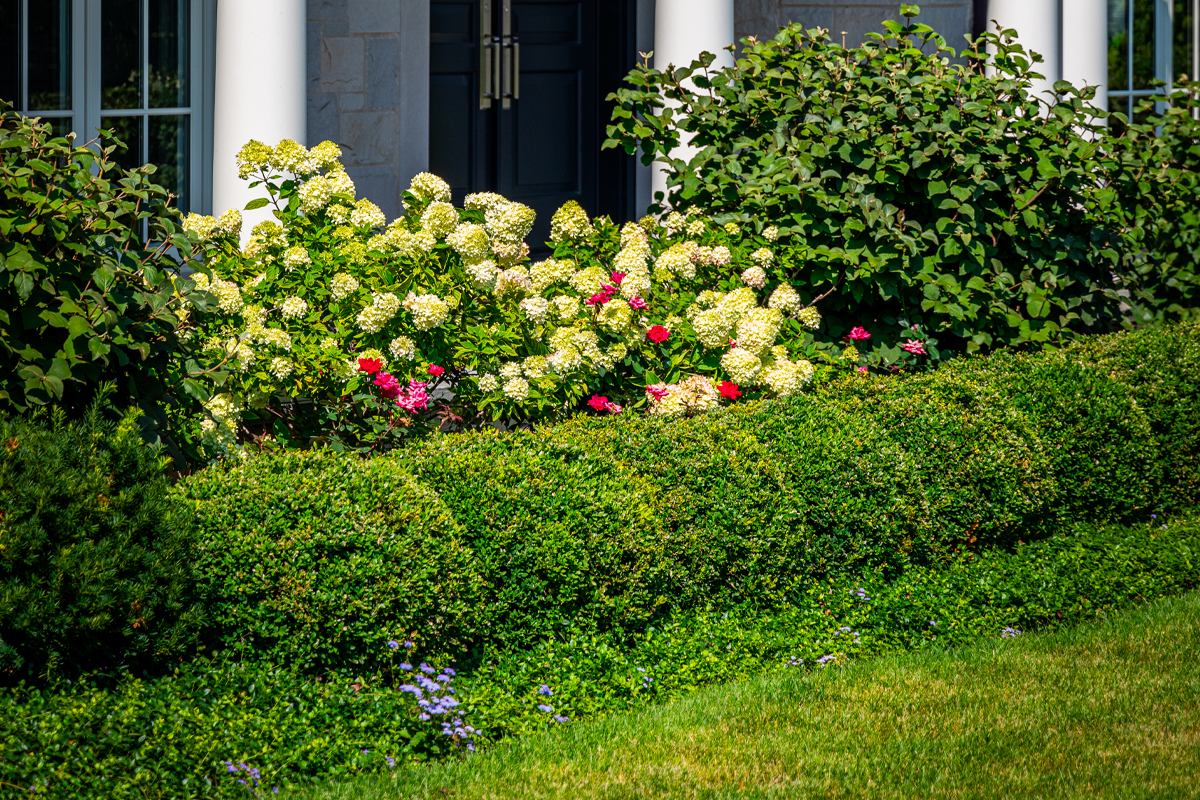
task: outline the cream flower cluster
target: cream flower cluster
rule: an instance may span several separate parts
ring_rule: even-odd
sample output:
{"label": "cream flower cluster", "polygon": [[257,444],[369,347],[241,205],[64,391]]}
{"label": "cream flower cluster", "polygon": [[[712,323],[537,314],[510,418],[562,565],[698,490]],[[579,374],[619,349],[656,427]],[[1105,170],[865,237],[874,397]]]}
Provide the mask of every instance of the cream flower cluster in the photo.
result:
{"label": "cream flower cluster", "polygon": [[523,268],[515,267],[501,271],[496,278],[494,292],[497,297],[504,297],[511,294],[516,295],[528,293],[531,289],[531,284],[528,274]]}
{"label": "cream flower cluster", "polygon": [[381,228],[387,224],[386,216],[377,205],[364,198],[357,201],[353,210],[348,217],[350,222],[354,227],[372,229]]}
{"label": "cream flower cluster", "polygon": [[801,297],[789,283],[781,283],[771,295],[768,301],[768,307],[775,309],[784,314],[793,315],[799,313],[803,303]]}
{"label": "cream flower cluster", "polygon": [[415,326],[422,331],[428,330],[441,326],[449,317],[449,306],[435,294],[417,294],[410,292],[403,303],[405,309],[412,315]]}
{"label": "cream flower cluster", "polygon": [[711,247],[696,247],[692,254],[692,259],[693,263],[699,266],[709,266],[724,267],[730,265],[732,258],[732,254],[728,247],[723,246]]}
{"label": "cream flower cluster", "polygon": [[657,384],[647,388],[647,394],[651,402],[648,411],[651,415],[662,416],[677,416],[692,415],[710,410],[719,406],[720,396],[718,389],[709,377],[694,375],[676,384]]}
{"label": "cream flower cluster", "polygon": [[477,382],[478,388],[482,393],[489,393],[497,391],[500,386],[497,376],[490,374],[484,374],[479,377]]}
{"label": "cream flower cluster", "polygon": [[520,245],[529,234],[535,221],[536,215],[532,208],[519,203],[506,201],[502,203],[495,203],[485,211],[485,226],[491,238],[497,242],[512,245]]}
{"label": "cream flower cluster", "polygon": [[298,245],[289,248],[284,252],[283,261],[285,270],[289,272],[294,269],[307,267],[311,265],[311,257],[307,249],[303,246]]}
{"label": "cream flower cluster", "polygon": [[657,258],[655,262],[654,279],[661,282],[667,282],[676,277],[687,280],[693,279],[696,274],[696,264],[692,259],[697,246],[694,242],[686,241],[672,245]]}
{"label": "cream flower cluster", "polygon": [[709,348],[724,347],[732,337],[734,329],[742,317],[748,310],[757,306],[757,300],[753,290],[748,287],[741,287],[725,294],[713,291],[702,292],[695,303],[687,309],[687,313],[692,322],[693,328],[702,344]]}
{"label": "cream flower cluster", "polygon": [[459,217],[457,209],[448,202],[434,201],[427,206],[421,216],[420,221],[421,229],[428,232],[437,239],[444,239],[455,231],[459,224]]}
{"label": "cream flower cluster", "polygon": [[337,273],[332,278],[330,284],[331,297],[335,301],[339,301],[344,298],[357,291],[360,285],[358,280],[352,276],[346,273]]}
{"label": "cream flower cluster", "polygon": [[411,361],[416,359],[416,347],[415,342],[410,338],[403,335],[392,340],[389,346],[389,351],[394,358],[399,361]]}
{"label": "cream flower cluster", "polygon": [[294,140],[283,139],[273,149],[271,159],[271,166],[280,171],[290,172],[294,174],[309,174],[316,171],[316,166],[307,149]]}
{"label": "cream flower cluster", "polygon": [[573,243],[580,241],[592,232],[592,225],[585,210],[576,201],[572,200],[566,203],[553,215],[551,227],[551,241],[556,244]]}
{"label": "cream flower cluster", "polygon": [[550,305],[548,300],[540,296],[538,297],[530,297],[521,301],[519,307],[525,316],[527,320],[535,325],[540,325],[545,322]]}
{"label": "cream flower cluster", "polygon": [[598,293],[605,284],[609,283],[610,275],[602,268],[598,266],[591,266],[577,271],[572,274],[569,280],[571,288],[583,295],[592,295]]}
{"label": "cream flower cluster", "polygon": [[498,206],[510,202],[500,194],[488,192],[483,193],[476,193],[467,195],[464,200],[464,208],[485,213]]}
{"label": "cream flower cluster", "polygon": [[208,290],[218,298],[218,309],[224,314],[233,314],[239,312],[245,304],[241,292],[237,284],[231,281],[216,279],[209,283]]}
{"label": "cream flower cluster", "polygon": [[467,265],[465,269],[474,287],[481,290],[490,291],[495,289],[497,277],[500,273],[500,269],[491,259]]}
{"label": "cream flower cluster", "polygon": [[273,148],[256,140],[251,140],[239,150],[236,159],[238,170],[239,178],[246,180],[256,173],[264,170],[270,167],[274,158]]}
{"label": "cream flower cluster", "polygon": [[771,265],[774,259],[774,253],[769,249],[764,247],[754,251],[751,257],[754,262],[759,266],[765,269]]}
{"label": "cream flower cluster", "polygon": [[409,191],[424,203],[439,202],[449,203],[451,199],[451,190],[449,184],[439,177],[430,173],[424,172],[415,176],[411,181]]}
{"label": "cream flower cluster", "polygon": [[483,226],[475,223],[464,223],[456,227],[450,234],[445,237],[446,241],[468,265],[480,262],[487,258],[489,242],[486,230]]}
{"label": "cream flower cluster", "polygon": [[242,217],[240,211],[236,209],[230,209],[222,214],[220,218],[192,213],[188,214],[183,223],[184,230],[196,233],[200,241],[207,241],[219,236],[227,235],[236,237],[240,235],[242,224]]}
{"label": "cream flower cluster", "polygon": [[532,293],[539,294],[551,286],[560,282],[569,281],[574,273],[574,266],[572,262],[565,260],[546,259],[531,265],[529,275]]}
{"label": "cream flower cluster", "polygon": [[677,212],[671,212],[665,219],[663,224],[669,234],[673,235],[677,234],[686,227],[687,221],[685,216]]}
{"label": "cream flower cluster", "polygon": [[203,404],[206,413],[201,423],[202,436],[211,447],[223,455],[229,455],[237,446],[237,431],[241,420],[242,408],[233,396],[227,393],[216,395]]}
{"label": "cream flower cluster", "polygon": [[294,365],[290,360],[280,357],[274,357],[268,364],[267,369],[270,374],[279,380],[283,380],[290,376],[294,369]]}
{"label": "cream flower cluster", "polygon": [[375,294],[371,305],[363,309],[359,314],[356,321],[359,328],[368,333],[378,333],[387,322],[393,318],[399,309],[401,304],[399,300],[393,293]]}
{"label": "cream flower cluster", "polygon": [[280,307],[280,313],[285,318],[297,318],[302,317],[308,313],[308,303],[302,298],[298,296],[290,296],[283,301]]}
{"label": "cream flower cluster", "polygon": [[760,267],[756,266],[752,266],[743,271],[740,277],[744,284],[750,287],[761,290],[765,287],[767,280],[766,272]]}
{"label": "cream flower cluster", "polygon": [[410,257],[430,252],[437,245],[437,238],[427,230],[412,232],[405,227],[405,220],[397,219],[383,233],[372,237],[368,244],[370,248],[380,252],[389,253]]}

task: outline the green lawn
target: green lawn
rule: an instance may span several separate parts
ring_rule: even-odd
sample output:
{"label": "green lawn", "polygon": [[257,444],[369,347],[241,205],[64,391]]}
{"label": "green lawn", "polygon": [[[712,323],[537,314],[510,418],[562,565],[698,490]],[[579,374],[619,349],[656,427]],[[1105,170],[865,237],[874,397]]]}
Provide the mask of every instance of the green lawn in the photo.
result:
{"label": "green lawn", "polygon": [[918,653],[804,673],[798,672],[703,691],[679,702],[512,742],[462,762],[400,772],[395,780],[353,783],[296,795],[315,800],[380,800],[384,798],[774,798],[813,797],[1200,798],[1200,593],[1131,611],[1075,630],[1022,636],[946,653]]}

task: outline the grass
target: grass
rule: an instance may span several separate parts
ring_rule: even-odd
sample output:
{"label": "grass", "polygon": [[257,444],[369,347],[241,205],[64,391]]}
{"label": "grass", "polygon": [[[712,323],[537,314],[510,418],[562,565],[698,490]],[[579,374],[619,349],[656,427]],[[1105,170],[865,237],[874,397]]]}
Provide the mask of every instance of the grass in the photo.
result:
{"label": "grass", "polygon": [[294,795],[309,800],[532,798],[843,798],[1200,798],[1200,593],[1130,611],[1076,629],[1022,636],[948,652],[923,652],[712,688],[675,703],[513,741],[467,760],[399,771],[395,778],[344,784]]}

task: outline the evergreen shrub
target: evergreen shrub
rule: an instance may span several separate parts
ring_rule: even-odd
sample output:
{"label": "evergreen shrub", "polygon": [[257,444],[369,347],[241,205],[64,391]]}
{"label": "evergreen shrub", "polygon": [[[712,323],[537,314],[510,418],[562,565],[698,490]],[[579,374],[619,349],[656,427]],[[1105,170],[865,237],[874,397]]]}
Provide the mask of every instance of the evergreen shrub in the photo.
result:
{"label": "evergreen shrub", "polygon": [[[307,670],[368,670],[379,637],[405,634],[440,657],[480,648],[522,648],[569,631],[635,631],[672,612],[749,603],[772,607],[812,581],[867,574],[893,577],[916,565],[937,565],[962,552],[1044,538],[1071,522],[1132,520],[1180,506],[1193,492],[1193,473],[1178,468],[1200,455],[1196,401],[1182,396],[1195,381],[1200,325],[1181,325],[1171,329],[1124,334],[1054,353],[1006,354],[957,362],[929,375],[846,377],[807,395],[730,407],[685,419],[575,417],[562,425],[509,433],[486,431],[430,438],[368,462],[331,455],[275,455],[185,480],[176,495],[201,525],[203,585],[220,642],[243,641]],[[1136,372],[1116,370],[1114,363],[1139,365]]]}
{"label": "evergreen shrub", "polygon": [[81,420],[68,423],[62,410],[35,420],[0,419],[0,683],[26,679],[44,680],[90,672],[148,668],[193,655],[202,612],[194,601],[190,529],[168,496],[169,484],[158,449],[142,442],[138,412],[128,412],[118,422],[106,421],[96,403]]}

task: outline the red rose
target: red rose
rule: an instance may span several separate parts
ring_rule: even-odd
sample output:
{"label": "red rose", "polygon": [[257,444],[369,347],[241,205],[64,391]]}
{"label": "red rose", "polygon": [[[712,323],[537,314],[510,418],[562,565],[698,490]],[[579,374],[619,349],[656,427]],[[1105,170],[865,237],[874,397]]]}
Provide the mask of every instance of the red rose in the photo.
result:
{"label": "red rose", "polygon": [[721,396],[732,401],[736,400],[741,394],[738,385],[728,381],[723,381],[719,386],[719,391]]}
{"label": "red rose", "polygon": [[654,325],[648,329],[646,336],[652,342],[660,344],[670,338],[670,331],[661,325]]}
{"label": "red rose", "polygon": [[358,369],[363,372],[369,375],[373,375],[379,372],[383,368],[382,360],[377,358],[360,358],[358,361]]}
{"label": "red rose", "polygon": [[445,370],[441,367],[437,365],[431,365],[428,369],[428,374],[429,374],[435,377],[441,376]]}
{"label": "red rose", "polygon": [[605,410],[609,404],[607,397],[594,395],[589,401],[589,405],[597,412]]}

